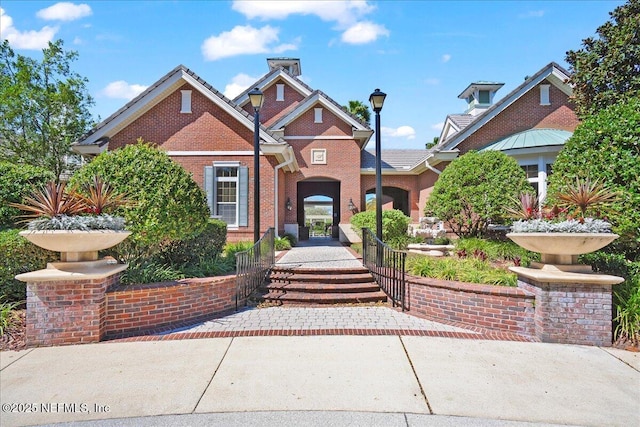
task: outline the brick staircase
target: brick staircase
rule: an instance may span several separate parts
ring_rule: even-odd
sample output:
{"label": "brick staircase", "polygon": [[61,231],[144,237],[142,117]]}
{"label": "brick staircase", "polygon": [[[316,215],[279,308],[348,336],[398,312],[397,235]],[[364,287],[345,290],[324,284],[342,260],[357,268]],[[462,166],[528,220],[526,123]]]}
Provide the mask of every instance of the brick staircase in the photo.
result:
{"label": "brick staircase", "polygon": [[270,283],[266,286],[267,294],[263,296],[265,302],[269,303],[299,305],[340,304],[387,302],[387,297],[381,290],[368,270],[363,267],[355,267],[331,269],[295,268],[274,267],[270,275]]}

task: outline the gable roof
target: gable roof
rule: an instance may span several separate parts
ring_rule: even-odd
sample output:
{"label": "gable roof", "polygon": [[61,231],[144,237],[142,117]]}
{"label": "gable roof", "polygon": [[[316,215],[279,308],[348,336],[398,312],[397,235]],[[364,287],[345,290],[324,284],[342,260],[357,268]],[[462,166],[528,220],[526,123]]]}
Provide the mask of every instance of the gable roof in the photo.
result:
{"label": "gable roof", "polygon": [[352,126],[353,132],[353,137],[361,142],[363,146],[370,138],[373,132],[368,125],[364,123],[358,118],[347,111],[335,101],[320,90],[315,90],[299,103],[287,114],[279,118],[276,122],[271,124],[269,129],[275,131],[279,130],[295,120],[315,105],[320,104],[344,121]]}
{"label": "gable roof", "polygon": [[565,81],[571,76],[567,71],[554,62],[551,62],[532,76],[527,79],[521,84],[503,98],[494,104],[485,111],[474,118],[469,124],[459,131],[449,136],[438,144],[437,150],[451,150],[456,148],[459,144],[524,95],[546,79],[566,94],[571,95],[573,90]]}
{"label": "gable roof", "polygon": [[[161,78],[140,94],[95,127],[72,146],[78,151],[89,153],[89,147],[97,144],[98,142],[114,135],[163,100],[186,82],[249,129],[253,130],[253,117],[189,69],[183,65],[179,65]],[[273,134],[265,127],[261,125],[260,136],[264,144],[287,144],[285,142]]]}
{"label": "gable roof", "polygon": [[234,103],[241,107],[243,107],[249,100],[248,94],[252,89],[256,87],[263,91],[274,84],[278,79],[282,79],[304,97],[309,96],[314,90],[301,80],[293,76],[281,67],[279,67],[272,70],[257,81],[240,94],[233,99]]}
{"label": "gable roof", "polygon": [[[381,151],[381,168],[383,174],[419,174],[426,168],[425,163],[431,154],[431,150],[421,149],[387,149]],[[367,150],[361,151],[361,173],[366,174],[375,173],[375,163],[376,159],[375,154]]]}

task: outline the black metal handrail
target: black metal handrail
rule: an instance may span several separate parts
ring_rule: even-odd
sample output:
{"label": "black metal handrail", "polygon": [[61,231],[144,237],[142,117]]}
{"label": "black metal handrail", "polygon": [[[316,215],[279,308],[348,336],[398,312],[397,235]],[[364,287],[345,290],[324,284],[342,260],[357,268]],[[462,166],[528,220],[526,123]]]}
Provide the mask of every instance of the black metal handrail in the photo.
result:
{"label": "black metal handrail", "polygon": [[376,237],[372,231],[367,228],[362,228],[363,244],[363,264],[371,273],[380,287],[387,295],[391,300],[394,306],[400,306],[403,312],[408,309],[406,302],[406,287],[405,270],[406,252],[392,249]]}
{"label": "black metal handrail", "polygon": [[274,263],[275,257],[275,232],[274,228],[269,228],[259,240],[250,249],[236,253],[236,311],[238,310],[239,302],[244,299],[246,306],[246,300],[250,294],[260,287],[265,281]]}

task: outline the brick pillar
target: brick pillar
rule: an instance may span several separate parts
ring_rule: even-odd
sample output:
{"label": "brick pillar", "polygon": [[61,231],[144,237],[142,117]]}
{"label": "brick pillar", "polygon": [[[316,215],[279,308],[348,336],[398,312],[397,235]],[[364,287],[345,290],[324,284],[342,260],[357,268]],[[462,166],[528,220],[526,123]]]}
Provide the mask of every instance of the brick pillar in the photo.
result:
{"label": "brick pillar", "polygon": [[27,282],[26,342],[28,346],[42,346],[63,345],[98,342],[103,338],[105,332],[106,312],[106,291],[118,283],[121,271],[125,269],[127,265],[115,265],[100,261],[90,262],[52,263],[45,269],[16,276],[20,280]]}
{"label": "brick pillar", "polygon": [[529,279],[518,281],[518,287],[522,288],[535,294],[536,300],[534,319],[536,336],[544,342],[602,346],[612,346],[612,284],[563,283],[539,282]]}

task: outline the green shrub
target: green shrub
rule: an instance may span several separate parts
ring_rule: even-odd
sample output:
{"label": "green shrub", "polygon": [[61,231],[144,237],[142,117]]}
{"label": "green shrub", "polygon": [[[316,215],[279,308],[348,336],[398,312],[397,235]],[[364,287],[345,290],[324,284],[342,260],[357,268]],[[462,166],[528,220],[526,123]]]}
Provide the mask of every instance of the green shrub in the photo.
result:
{"label": "green shrub", "polygon": [[158,254],[154,256],[160,263],[175,266],[182,266],[193,265],[205,260],[215,258],[222,253],[226,240],[227,226],[225,222],[216,219],[212,219],[207,222],[204,229],[195,236],[182,240],[169,242],[163,246]]}
{"label": "green shrub", "polygon": [[504,208],[512,203],[511,198],[521,193],[533,191],[528,183],[524,172],[514,159],[498,151],[475,152],[470,151],[455,160],[446,167],[436,182],[425,207],[425,215],[436,216],[447,223],[459,237],[480,237],[487,233],[489,224],[506,222],[507,212]]}
{"label": "green shrub", "polygon": [[[395,248],[404,248],[409,238],[407,234],[408,225],[411,219],[399,210],[383,210],[382,215],[382,241]],[[369,228],[375,235],[376,231],[376,216],[375,211],[364,211],[356,214],[352,216],[350,221],[353,229],[362,239],[362,228]]]}
{"label": "green shrub", "polygon": [[296,245],[297,244],[297,240],[295,236],[293,234],[289,233],[286,233],[281,236],[282,237],[286,239],[287,239],[292,247]]}
{"label": "green shrub", "polygon": [[20,213],[19,209],[9,206],[9,203],[23,203],[23,197],[30,194],[34,188],[40,187],[49,181],[53,179],[53,173],[43,168],[29,165],[22,165],[4,161],[0,161],[0,229],[15,227],[18,220],[16,218]]}
{"label": "green shrub", "polygon": [[103,153],[73,175],[70,181],[70,185],[77,188],[92,181],[95,175],[110,183],[118,194],[124,193],[133,204],[118,208],[115,214],[125,217],[127,229],[133,232],[131,236],[113,249],[112,253],[120,259],[133,259],[152,255],[169,242],[189,239],[201,232],[205,227],[210,216],[205,195],[186,170],[172,160],[163,152],[140,140],[136,143],[117,150]]}
{"label": "green shrub", "polygon": [[452,280],[472,283],[496,285],[501,286],[517,286],[517,277],[514,273],[498,268],[494,268],[486,261],[472,257],[463,259],[459,259],[447,257],[443,258],[434,258],[421,255],[412,255],[407,258],[406,268],[408,272],[414,275],[422,277],[429,277],[444,280]]}
{"label": "green shrub", "polygon": [[602,110],[597,115],[586,118],[575,130],[560,152],[553,166],[553,173],[549,179],[549,194],[563,190],[567,183],[571,183],[577,178],[588,178],[601,182],[607,189],[618,193],[618,200],[612,204],[611,211],[607,213],[609,222],[613,224],[613,231],[621,236],[615,244],[618,251],[624,251],[629,259],[640,259],[640,178],[640,115],[640,99],[630,99]]}
{"label": "green shrub", "polygon": [[6,297],[4,296],[0,296],[0,336],[4,335],[5,331],[13,326],[17,321],[16,311],[24,301],[11,302],[5,301]]}
{"label": "green shrub", "polygon": [[531,262],[540,260],[540,254],[535,253],[527,250],[510,241],[498,241],[475,238],[463,238],[455,241],[455,245],[456,251],[463,251],[470,256],[477,252],[482,252],[487,255],[487,260],[492,261],[510,261],[519,260],[521,266],[529,266]]}
{"label": "green shrub", "polygon": [[248,241],[240,241],[242,242],[228,243],[226,244],[224,250],[223,255],[231,261],[234,271],[236,267],[236,253],[244,251],[251,249],[255,243]]}
{"label": "green shrub", "polygon": [[125,285],[138,284],[144,284],[169,281],[182,279],[186,277],[184,273],[178,269],[165,264],[161,264],[156,261],[150,260],[137,259],[130,262],[128,267],[123,273],[121,277],[121,283]]}
{"label": "green shrub", "polygon": [[276,237],[274,242],[275,248],[278,251],[287,250],[291,249],[291,245],[290,240],[284,237]]}
{"label": "green shrub", "polygon": [[45,250],[34,245],[24,238],[18,235],[19,230],[13,229],[11,230],[0,231],[0,252],[3,258],[0,264],[0,296],[4,296],[8,302],[12,302],[21,301],[26,299],[26,284],[14,278],[16,275],[45,268],[47,263],[59,260],[59,254]]}
{"label": "green shrub", "polygon": [[623,277],[625,281],[613,287],[613,298],[615,334],[615,339],[627,340],[637,345],[640,341],[640,261],[628,261],[623,254],[609,253],[603,250],[579,256],[579,262],[589,264],[595,272]]}

